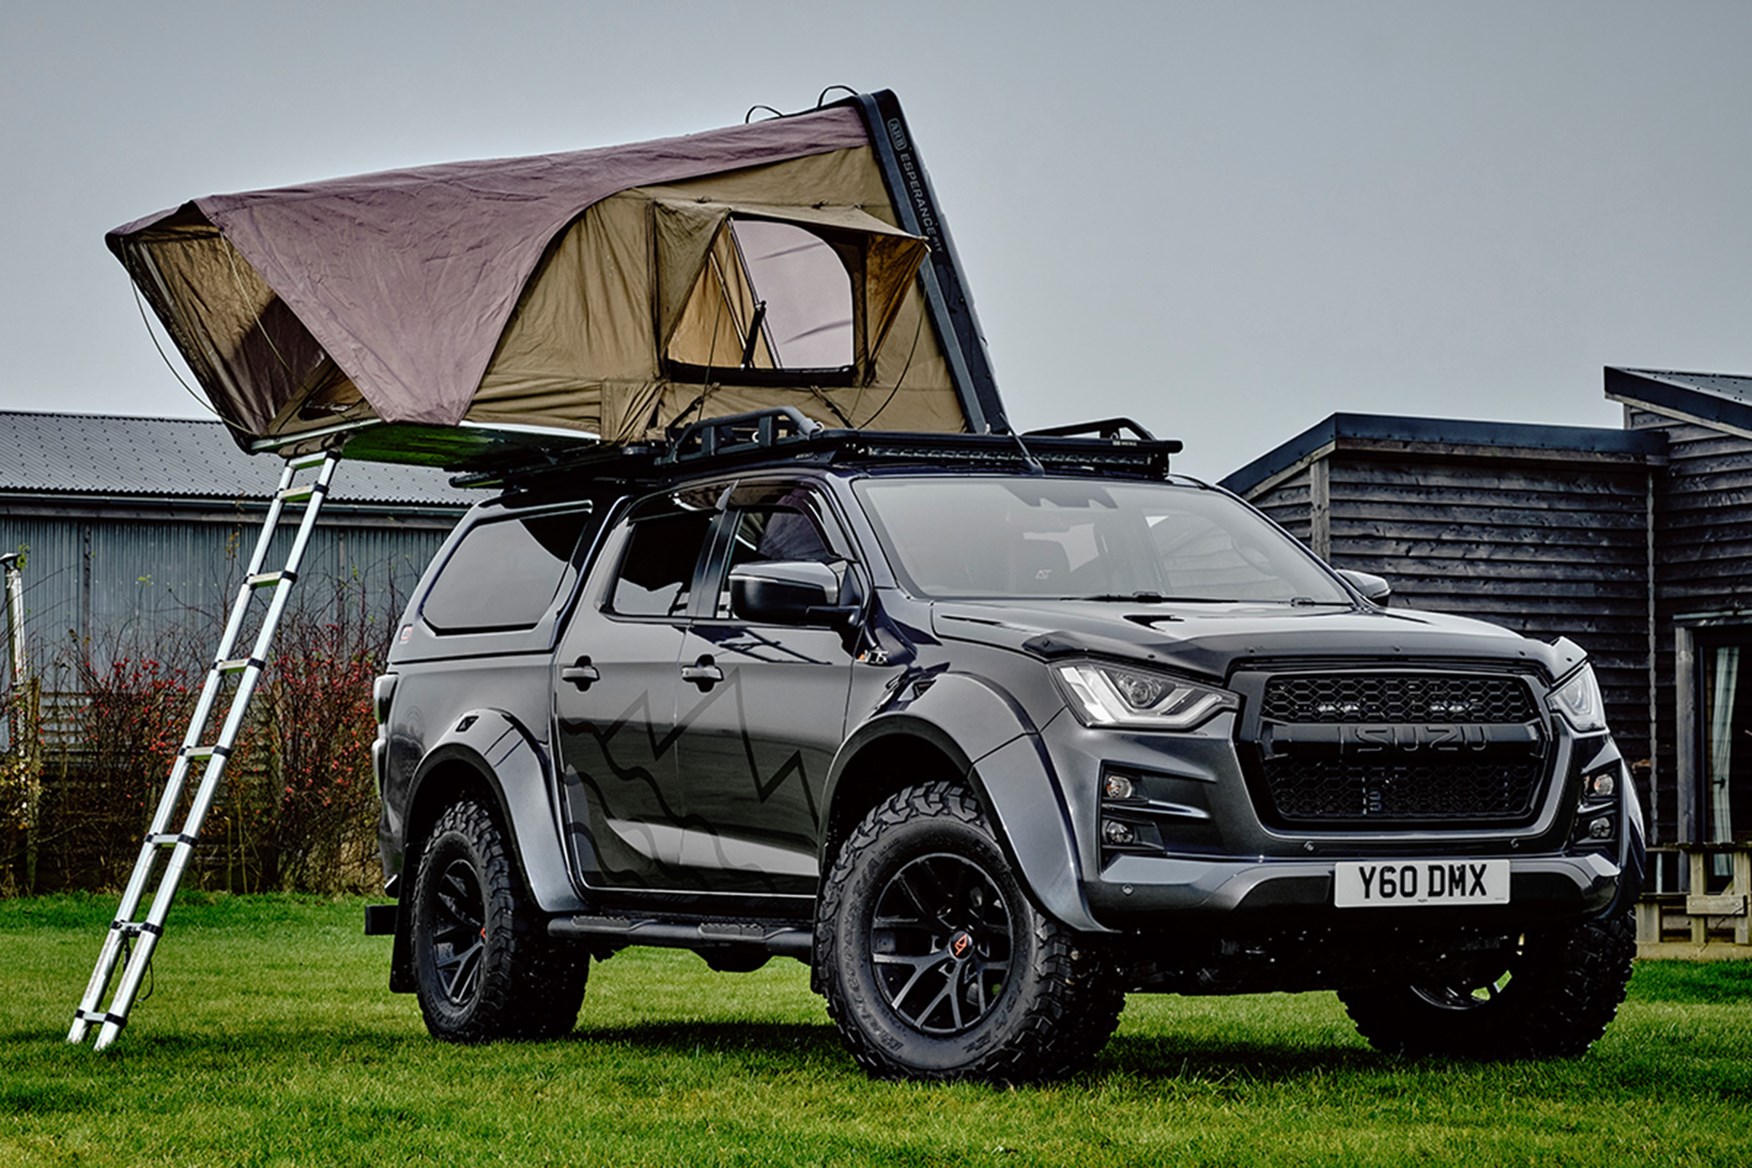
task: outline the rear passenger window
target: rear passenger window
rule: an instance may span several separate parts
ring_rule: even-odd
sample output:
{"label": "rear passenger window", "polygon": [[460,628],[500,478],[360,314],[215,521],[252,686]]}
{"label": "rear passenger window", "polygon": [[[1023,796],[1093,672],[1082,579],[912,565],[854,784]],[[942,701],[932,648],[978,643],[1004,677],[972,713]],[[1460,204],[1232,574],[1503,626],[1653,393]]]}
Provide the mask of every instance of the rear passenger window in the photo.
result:
{"label": "rear passenger window", "polygon": [[568,572],[580,537],[591,515],[587,510],[484,522],[467,531],[448,559],[423,602],[421,613],[428,624],[441,633],[501,631],[531,628],[545,615]]}
{"label": "rear passenger window", "polygon": [[660,515],[634,522],[610,600],[610,609],[617,614],[636,616],[680,616],[687,612],[692,584],[701,549],[717,512],[693,511]]}

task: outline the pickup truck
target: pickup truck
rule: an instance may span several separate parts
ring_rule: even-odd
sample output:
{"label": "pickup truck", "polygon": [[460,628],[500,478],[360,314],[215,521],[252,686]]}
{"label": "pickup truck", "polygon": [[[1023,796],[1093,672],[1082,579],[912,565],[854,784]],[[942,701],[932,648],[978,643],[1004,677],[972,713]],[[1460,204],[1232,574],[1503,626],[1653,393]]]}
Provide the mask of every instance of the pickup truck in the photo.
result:
{"label": "pickup truck", "polygon": [[1113,422],[1023,436],[832,432],[786,410],[700,422],[675,440],[502,475],[502,490],[464,518],[412,597],[376,691],[382,853],[392,904],[368,912],[367,929],[394,934],[391,987],[414,992],[432,1035],[459,1042],[558,1036],[576,1024],[590,964],[635,944],[691,948],[716,970],[749,971],[776,956],[802,959],[855,1060],[875,1076],[1020,1082],[1056,1077],[1089,1063],[1113,1032],[1126,994],[1336,990],[1364,1037],[1385,1052],[1483,1058],[1574,1056],[1590,1047],[1622,1001],[1635,951],[1630,916],[1643,871],[1642,817],[1585,654],[1567,639],[1548,645],[1475,620],[1389,608],[1382,579],[1334,570],[1227,491],[1169,472],[1171,444]]}

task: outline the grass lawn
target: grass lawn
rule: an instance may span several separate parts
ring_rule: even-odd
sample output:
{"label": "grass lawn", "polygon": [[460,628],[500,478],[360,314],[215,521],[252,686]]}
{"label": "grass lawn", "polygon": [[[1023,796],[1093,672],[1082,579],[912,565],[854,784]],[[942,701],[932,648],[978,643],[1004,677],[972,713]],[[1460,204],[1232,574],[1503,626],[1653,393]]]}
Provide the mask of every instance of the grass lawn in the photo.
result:
{"label": "grass lawn", "polygon": [[1409,1064],[1368,1050],[1331,994],[1205,999],[1133,996],[1118,1034],[1090,1074],[1048,1089],[930,1088],[866,1080],[841,1049],[799,962],[777,960],[755,974],[713,974],[692,954],[632,949],[594,967],[579,1028],[567,1041],[463,1049],[428,1039],[412,998],[386,992],[389,940],[362,936],[360,904],[285,897],[212,897],[186,893],[155,959],[157,987],[116,1045],[101,1055],[62,1041],[115,901],[109,897],[0,901],[0,1165],[219,1164],[389,1165],[994,1164],[1298,1164],[1375,1165],[1431,1164],[1752,1165],[1752,963],[1644,963],[1618,1020],[1587,1058],[1538,1065]]}

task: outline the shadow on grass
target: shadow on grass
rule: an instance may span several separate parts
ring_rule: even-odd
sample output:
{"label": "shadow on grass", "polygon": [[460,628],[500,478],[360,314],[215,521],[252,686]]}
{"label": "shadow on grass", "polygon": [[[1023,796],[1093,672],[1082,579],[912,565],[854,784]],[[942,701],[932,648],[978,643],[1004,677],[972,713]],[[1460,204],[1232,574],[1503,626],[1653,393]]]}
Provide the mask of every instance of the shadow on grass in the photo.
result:
{"label": "shadow on grass", "polygon": [[794,1061],[800,1066],[827,1058],[848,1057],[831,1023],[700,1021],[653,1021],[607,1026],[590,1025],[587,1020],[565,1040],[582,1044],[605,1043],[672,1054],[692,1054],[704,1051],[778,1061]]}
{"label": "shadow on grass", "polygon": [[[1401,1063],[1367,1049],[1345,1046],[1282,1046],[1260,1043],[1203,1041],[1174,1035],[1152,1036],[1120,1035],[1108,1042],[1094,1067],[1072,1080],[1090,1085],[1116,1073],[1140,1080],[1215,1082],[1291,1083],[1311,1077],[1384,1070]],[[788,1064],[818,1072],[823,1064],[842,1066],[848,1078],[859,1076],[854,1063],[831,1024],[654,1021],[603,1027],[583,1026],[566,1040],[580,1044],[606,1044],[671,1056],[691,1056],[707,1053],[757,1061],[769,1067]]]}
{"label": "shadow on grass", "polygon": [[1119,1072],[1135,1078],[1211,1082],[1238,1080],[1257,1083],[1290,1083],[1311,1077],[1381,1071],[1404,1063],[1364,1047],[1269,1044],[1242,1040],[1201,1039],[1170,1033],[1159,1035],[1118,1035],[1107,1044],[1097,1064],[1097,1073]]}

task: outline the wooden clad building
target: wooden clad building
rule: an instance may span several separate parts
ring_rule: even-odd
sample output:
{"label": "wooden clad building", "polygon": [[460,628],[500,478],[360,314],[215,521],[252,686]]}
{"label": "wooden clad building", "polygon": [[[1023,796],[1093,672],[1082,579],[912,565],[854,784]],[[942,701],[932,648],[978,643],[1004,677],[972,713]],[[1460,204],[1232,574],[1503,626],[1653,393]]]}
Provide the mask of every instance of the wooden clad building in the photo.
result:
{"label": "wooden clad building", "polygon": [[[1584,646],[1596,661],[1616,736],[1634,769],[1653,841],[1683,851],[1713,844],[1752,845],[1752,378],[1608,368],[1606,395],[1626,406],[1623,430],[1336,413],[1222,480],[1335,565],[1382,574],[1394,584],[1394,604],[1480,617],[1545,640],[1565,634]],[[1730,874],[1725,854],[1711,859],[1707,882],[1719,886]],[[1675,860],[1662,868],[1662,885],[1676,888],[1687,881]],[[1745,888],[1738,888],[1738,912],[1745,918]]]}
{"label": "wooden clad building", "polygon": [[1393,605],[1477,617],[1543,640],[1569,635],[1592,655],[1626,756],[1648,774],[1651,592],[1648,514],[1663,453],[1659,436],[1605,429],[1336,414],[1226,478],[1222,484],[1253,502],[1335,566],[1383,574],[1394,585]]}
{"label": "wooden clad building", "polygon": [[1625,405],[1625,425],[1630,432],[1659,436],[1666,448],[1666,468],[1657,480],[1652,518],[1655,665],[1653,703],[1657,747],[1654,770],[1672,790],[1673,832],[1660,837],[1677,843],[1752,841],[1752,378],[1608,368],[1605,394]]}

